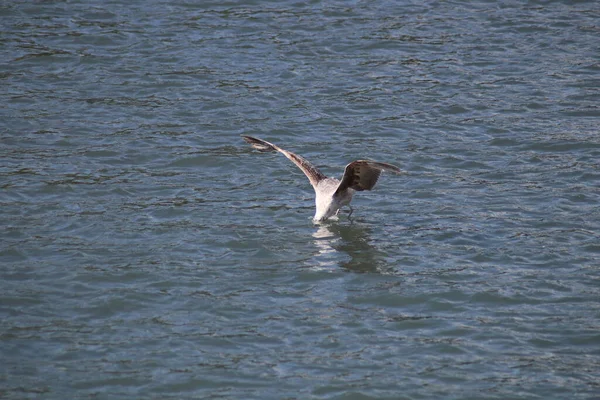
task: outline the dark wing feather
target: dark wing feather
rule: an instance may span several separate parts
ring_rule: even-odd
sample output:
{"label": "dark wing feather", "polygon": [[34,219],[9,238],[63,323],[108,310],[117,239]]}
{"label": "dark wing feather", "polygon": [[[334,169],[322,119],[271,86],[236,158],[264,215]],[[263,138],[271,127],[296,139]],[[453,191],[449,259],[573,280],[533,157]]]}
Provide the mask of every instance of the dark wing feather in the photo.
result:
{"label": "dark wing feather", "polygon": [[340,183],[334,195],[336,195],[350,188],[357,191],[370,190],[375,186],[380,176],[382,171],[387,171],[400,174],[401,170],[397,167],[391,164],[364,160],[358,160],[352,162],[346,166],[344,174]]}
{"label": "dark wing feather", "polygon": [[277,151],[282,153],[303,171],[303,172],[308,178],[314,189],[321,180],[327,177],[319,171],[314,165],[304,158],[294,153],[285,150],[273,144],[266,141],[249,136],[244,136],[241,137],[254,148],[262,152],[270,152]]}

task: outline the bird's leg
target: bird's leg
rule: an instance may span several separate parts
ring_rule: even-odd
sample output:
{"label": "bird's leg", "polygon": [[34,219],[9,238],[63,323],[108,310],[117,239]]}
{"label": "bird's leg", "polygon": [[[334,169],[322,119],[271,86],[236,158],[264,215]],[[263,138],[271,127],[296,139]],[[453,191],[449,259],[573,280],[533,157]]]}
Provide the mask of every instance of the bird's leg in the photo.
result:
{"label": "bird's leg", "polygon": [[349,205],[348,206],[350,210],[349,215],[348,213],[348,218],[350,218],[353,212],[353,208]]}

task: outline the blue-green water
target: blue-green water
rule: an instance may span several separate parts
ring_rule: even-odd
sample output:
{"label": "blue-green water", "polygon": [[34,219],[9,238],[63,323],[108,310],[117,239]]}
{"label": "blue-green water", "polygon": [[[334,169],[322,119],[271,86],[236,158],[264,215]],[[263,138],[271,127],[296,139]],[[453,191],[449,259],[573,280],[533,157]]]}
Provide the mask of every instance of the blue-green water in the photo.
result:
{"label": "blue-green water", "polygon": [[[198,2],[178,0],[170,2],[38,1],[1,3],[0,112],[0,397],[8,399],[122,398],[341,399],[599,399],[600,385],[600,8],[596,2],[326,2],[264,1]],[[282,155],[256,153],[239,138],[243,134],[261,137],[307,157],[327,174],[339,177],[348,161],[367,157],[399,165],[407,175],[384,175],[374,191],[355,195],[353,216],[321,225],[313,225],[314,199],[308,180]]]}

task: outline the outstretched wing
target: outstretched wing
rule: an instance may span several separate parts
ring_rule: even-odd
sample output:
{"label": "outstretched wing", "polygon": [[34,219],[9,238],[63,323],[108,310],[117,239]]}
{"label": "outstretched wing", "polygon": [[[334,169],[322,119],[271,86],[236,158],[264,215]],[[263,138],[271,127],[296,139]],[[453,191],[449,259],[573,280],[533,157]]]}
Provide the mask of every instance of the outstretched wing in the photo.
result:
{"label": "outstretched wing", "polygon": [[304,158],[291,152],[285,150],[273,144],[266,141],[249,136],[242,135],[242,138],[253,147],[262,152],[272,152],[276,151],[280,152],[293,162],[297,166],[299,167],[308,178],[314,189],[321,180],[327,178],[317,168]]}
{"label": "outstretched wing", "polygon": [[370,190],[374,187],[378,180],[382,171],[388,171],[399,175],[402,171],[397,167],[391,164],[364,160],[358,160],[352,162],[346,166],[342,179],[334,195],[335,197],[349,188],[353,189],[357,191]]}

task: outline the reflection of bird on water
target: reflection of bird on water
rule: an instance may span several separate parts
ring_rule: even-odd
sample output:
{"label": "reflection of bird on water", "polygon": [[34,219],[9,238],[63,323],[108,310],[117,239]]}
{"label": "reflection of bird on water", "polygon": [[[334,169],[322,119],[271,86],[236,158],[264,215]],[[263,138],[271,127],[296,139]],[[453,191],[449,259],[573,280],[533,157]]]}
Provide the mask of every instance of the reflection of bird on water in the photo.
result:
{"label": "reflection of bird on water", "polygon": [[387,171],[397,174],[401,173],[399,168],[391,164],[364,160],[354,161],[347,165],[341,180],[327,177],[308,161],[304,158],[263,140],[248,136],[242,136],[244,140],[258,150],[264,152],[270,152],[279,151],[301,169],[308,178],[315,191],[316,196],[315,200],[316,210],[313,221],[323,221],[338,214],[340,208],[349,205],[352,214],[351,202],[353,194],[357,191],[370,190],[375,186],[382,171]]}
{"label": "reflection of bird on water", "polygon": [[[371,243],[370,228],[357,224],[346,225],[334,225],[320,225],[317,231],[313,233],[314,242],[318,249],[317,257],[320,266],[325,267],[339,266],[355,272],[382,272],[386,265],[384,254]],[[341,261],[339,256],[349,257],[349,261]]]}

